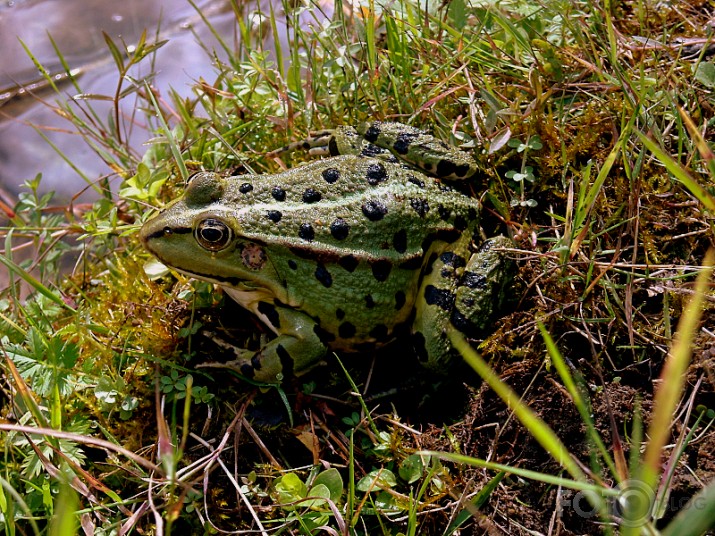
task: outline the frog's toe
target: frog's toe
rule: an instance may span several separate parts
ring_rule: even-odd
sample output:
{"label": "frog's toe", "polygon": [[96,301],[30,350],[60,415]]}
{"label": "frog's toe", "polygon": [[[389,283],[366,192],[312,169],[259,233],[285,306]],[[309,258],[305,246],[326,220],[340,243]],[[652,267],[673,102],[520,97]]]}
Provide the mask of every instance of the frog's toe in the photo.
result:
{"label": "frog's toe", "polygon": [[283,377],[283,369],[281,363],[276,364],[264,358],[261,353],[247,350],[235,349],[235,353],[244,356],[237,359],[223,363],[214,362],[210,362],[197,365],[197,368],[214,368],[227,369],[235,372],[247,378],[258,381],[268,383],[278,383],[282,381]]}
{"label": "frog's toe", "polygon": [[321,146],[317,147],[312,147],[308,152],[310,156],[330,156],[330,151],[329,147],[325,146]]}

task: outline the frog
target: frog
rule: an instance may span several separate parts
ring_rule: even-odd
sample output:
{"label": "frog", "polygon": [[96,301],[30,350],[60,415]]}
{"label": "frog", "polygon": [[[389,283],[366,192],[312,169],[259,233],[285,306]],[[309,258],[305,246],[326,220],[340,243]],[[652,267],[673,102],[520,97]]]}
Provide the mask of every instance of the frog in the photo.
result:
{"label": "frog", "polygon": [[325,157],[272,174],[226,176],[204,170],[189,177],[183,195],[142,225],[139,236],[145,248],[163,264],[183,274],[220,285],[228,295],[258,318],[276,335],[257,350],[236,349],[236,359],[224,365],[256,382],[279,383],[289,376],[301,376],[323,362],[328,352],[367,352],[401,339],[411,346],[419,362],[429,370],[444,373],[455,355],[448,335],[453,329],[471,339],[486,333],[506,298],[513,265],[506,252],[513,242],[503,234],[485,240],[479,224],[481,203],[446,182],[468,179],[479,172],[475,159],[468,153],[414,127],[394,122],[371,121],[356,127],[342,126],[316,133],[304,140],[271,152],[271,157],[300,148]]}

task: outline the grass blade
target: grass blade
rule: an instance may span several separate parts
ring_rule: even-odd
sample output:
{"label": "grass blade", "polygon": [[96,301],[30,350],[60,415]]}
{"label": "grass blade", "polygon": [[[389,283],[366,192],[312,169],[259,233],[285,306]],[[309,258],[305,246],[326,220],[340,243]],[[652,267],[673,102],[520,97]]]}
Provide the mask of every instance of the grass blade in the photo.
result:
{"label": "grass blade", "polygon": [[511,409],[520,421],[530,432],[533,436],[562,467],[576,480],[580,482],[586,482],[586,476],[568,450],[555,433],[525,404],[520,401],[520,397],[498,377],[477,352],[472,349],[461,335],[453,330],[450,334],[450,339],[454,346],[468,363]]}
{"label": "grass blade", "polygon": [[547,350],[558,373],[570,395],[581,416],[582,422],[586,424],[589,437],[596,445],[604,461],[605,461],[613,475],[617,475],[620,473],[616,470],[616,466],[600,436],[595,428],[591,414],[590,404],[582,396],[581,391],[578,387],[568,368],[564,359],[557,347],[551,336],[542,323],[538,321],[538,326],[544,340]]}
{"label": "grass blade", "polygon": [[675,518],[662,532],[662,536],[700,536],[715,527],[715,482],[712,482],[693,497],[692,497],[685,507],[677,514]]}
{"label": "grass blade", "polygon": [[661,466],[662,450],[670,436],[673,415],[683,391],[686,370],[690,362],[692,347],[702,313],[707,288],[715,263],[715,250],[710,249],[703,260],[703,267],[696,280],[693,294],[681,317],[675,337],[675,341],[666,359],[661,375],[661,383],[655,394],[653,416],[648,433],[650,439],[645,450],[641,479],[654,488]]}
{"label": "grass blade", "polygon": [[57,295],[28,272],[20,266],[9,259],[4,255],[0,255],[0,264],[3,264],[9,270],[16,273],[27,283],[38,292],[52,301],[74,313],[76,310],[66,303],[61,297]]}

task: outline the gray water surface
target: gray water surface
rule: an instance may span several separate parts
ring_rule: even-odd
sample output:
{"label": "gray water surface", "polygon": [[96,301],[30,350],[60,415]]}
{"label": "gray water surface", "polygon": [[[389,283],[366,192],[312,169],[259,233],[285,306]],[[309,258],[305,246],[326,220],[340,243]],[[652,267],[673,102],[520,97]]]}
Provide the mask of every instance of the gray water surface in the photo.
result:
{"label": "gray water surface", "polygon": [[[192,6],[184,0],[15,0],[0,5],[0,88],[7,88],[42,79],[39,72],[21,45],[21,40],[42,65],[52,72],[64,72],[47,34],[51,35],[70,67],[83,70],[79,80],[83,94],[113,95],[117,85],[117,68],[110,55],[102,31],[106,32],[118,43],[135,44],[145,28],[151,42],[161,27],[161,39],[169,40],[155,55],[156,76],[152,82],[162,96],[168,96],[170,87],[185,96],[191,95],[190,85],[201,77],[212,80],[214,73],[210,59],[198,43],[192,29],[209,49],[216,45],[215,40]],[[43,173],[42,190],[56,190],[58,203],[65,202],[87,187],[86,183],[37,132],[38,127],[92,181],[112,171],[78,136],[71,133],[73,126],[50,107],[26,96],[7,101],[0,109],[0,187],[11,204],[24,181]],[[209,19],[215,29],[232,44],[236,26],[235,15],[226,0],[199,0],[195,3]],[[140,155],[143,150],[142,144],[151,134],[134,128],[131,142]],[[92,101],[91,105],[104,120],[112,111],[110,102]],[[56,94],[41,91],[39,95],[53,105],[59,98]],[[78,92],[66,82],[62,87],[68,101]],[[124,113],[131,114],[135,99],[127,98],[122,103]],[[149,61],[132,75],[141,76],[150,73]]]}

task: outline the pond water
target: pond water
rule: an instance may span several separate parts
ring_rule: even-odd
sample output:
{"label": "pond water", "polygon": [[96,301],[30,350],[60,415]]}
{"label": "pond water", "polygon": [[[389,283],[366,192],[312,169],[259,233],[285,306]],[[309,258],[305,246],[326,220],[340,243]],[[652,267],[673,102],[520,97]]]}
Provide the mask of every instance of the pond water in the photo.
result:
{"label": "pond water", "polygon": [[[81,68],[83,73],[79,78],[82,93],[113,95],[117,85],[117,69],[110,55],[102,32],[109,34],[115,41],[133,45],[146,28],[150,42],[161,27],[161,38],[169,41],[156,53],[155,66],[157,74],[153,84],[163,96],[168,96],[170,87],[183,95],[191,95],[191,83],[201,77],[211,80],[215,77],[210,58],[198,41],[211,48],[216,44],[211,32],[187,0],[10,0],[0,5],[0,91],[41,80],[41,76],[22,46],[21,41],[50,72],[63,73],[62,67],[48,35],[52,37],[71,68]],[[42,190],[56,190],[58,203],[66,202],[88,186],[71,167],[36,131],[35,125],[92,180],[108,173],[109,169],[76,135],[66,133],[72,126],[48,106],[27,95],[20,98],[0,99],[0,199],[4,196],[13,204],[22,183],[42,172]],[[194,3],[209,20],[214,29],[230,43],[234,43],[236,28],[235,15],[228,0],[198,0]],[[141,152],[141,145],[150,135],[136,128],[131,142]],[[92,106],[102,114],[110,114],[112,103],[93,101]],[[54,104],[58,97],[54,93],[38,92],[39,96]],[[69,100],[76,92],[72,84],[62,86]],[[124,99],[125,112],[130,113],[134,99]],[[142,73],[149,73],[148,61]]]}

